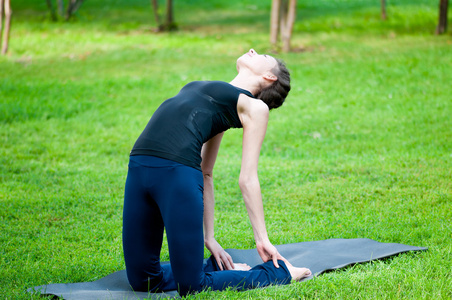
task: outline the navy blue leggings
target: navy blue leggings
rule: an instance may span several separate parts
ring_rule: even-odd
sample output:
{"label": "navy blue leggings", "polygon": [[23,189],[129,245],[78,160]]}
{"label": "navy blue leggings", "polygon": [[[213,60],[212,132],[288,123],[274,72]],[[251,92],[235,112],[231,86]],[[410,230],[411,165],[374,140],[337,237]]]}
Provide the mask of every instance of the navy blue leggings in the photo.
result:
{"label": "navy blue leggings", "polygon": [[[259,265],[248,271],[219,271],[215,261],[212,257],[204,264],[203,211],[203,177],[200,171],[173,161],[150,156],[130,156],[129,169],[126,182],[123,218],[123,247],[127,274],[129,282],[134,290],[157,292],[176,290],[182,295],[199,291],[209,288],[213,290],[222,290],[230,287],[241,290],[264,286],[272,284],[290,284],[291,276],[284,262],[279,261],[280,268],[275,268],[271,261]],[[160,254],[164,228],[166,229],[170,259],[171,264],[160,264]]]}

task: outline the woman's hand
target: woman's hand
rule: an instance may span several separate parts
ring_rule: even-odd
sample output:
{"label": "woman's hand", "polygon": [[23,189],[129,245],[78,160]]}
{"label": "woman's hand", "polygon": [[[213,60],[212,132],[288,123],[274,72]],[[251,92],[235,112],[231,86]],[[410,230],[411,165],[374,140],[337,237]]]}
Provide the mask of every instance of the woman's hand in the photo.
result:
{"label": "woman's hand", "polygon": [[268,239],[267,239],[260,242],[256,242],[256,247],[259,254],[263,261],[266,262],[272,260],[276,268],[279,268],[279,264],[278,264],[277,260],[281,260],[286,261],[286,259],[280,255],[280,254],[277,250],[271,243]]}
{"label": "woman's hand", "polygon": [[221,271],[222,270],[233,270],[234,266],[233,261],[231,257],[221,246],[214,238],[205,241],[205,244],[207,248],[211,253],[214,257]]}

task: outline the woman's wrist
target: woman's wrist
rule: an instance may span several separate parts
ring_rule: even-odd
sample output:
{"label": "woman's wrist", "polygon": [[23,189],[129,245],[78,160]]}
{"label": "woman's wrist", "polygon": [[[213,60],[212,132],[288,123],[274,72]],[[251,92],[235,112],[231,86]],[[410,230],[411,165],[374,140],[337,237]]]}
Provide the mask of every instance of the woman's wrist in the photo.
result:
{"label": "woman's wrist", "polygon": [[205,237],[204,240],[205,245],[211,244],[216,241],[215,237],[213,236],[208,236],[210,237]]}
{"label": "woman's wrist", "polygon": [[270,242],[268,236],[266,235],[258,235],[260,236],[255,236],[255,242],[257,246],[257,244],[261,244],[265,243]]}
{"label": "woman's wrist", "polygon": [[255,242],[257,243],[261,243],[269,241],[269,238],[264,224],[263,229],[259,230],[254,230],[254,234]]}

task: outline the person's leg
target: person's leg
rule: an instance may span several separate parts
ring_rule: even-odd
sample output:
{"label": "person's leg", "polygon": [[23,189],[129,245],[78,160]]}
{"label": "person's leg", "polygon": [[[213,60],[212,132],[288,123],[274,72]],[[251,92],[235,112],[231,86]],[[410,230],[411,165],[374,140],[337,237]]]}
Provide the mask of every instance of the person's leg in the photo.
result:
{"label": "person's leg", "polygon": [[149,182],[155,181],[155,177],[160,177],[154,172],[159,170],[143,166],[141,163],[147,163],[148,158],[136,157],[131,157],[125,189],[123,220],[123,248],[127,274],[129,282],[134,290],[141,291],[163,291],[176,289],[170,265],[160,266],[160,253],[163,236],[163,223],[160,212],[158,207],[150,195]]}
{"label": "person's leg", "polygon": [[272,261],[255,267],[249,271],[221,271],[205,272],[217,269],[211,262],[203,269],[204,242],[203,233],[203,180],[201,171],[181,165],[167,174],[166,186],[156,201],[159,206],[166,229],[171,264],[175,280],[181,295],[202,290],[208,288],[215,290],[221,290],[231,287],[241,290],[265,286],[272,284],[290,284],[291,276],[283,261],[279,261],[280,268],[275,268]]}
{"label": "person's leg", "polygon": [[275,268],[272,261],[257,265],[249,270],[240,271],[236,270],[225,271],[221,271],[212,255],[207,261],[204,267],[204,271],[212,278],[212,285],[209,287],[215,290],[222,290],[229,287],[239,290],[245,290],[254,288],[267,286],[273,284],[283,285],[291,282],[292,277],[290,274],[289,266],[279,259],[278,261],[280,268]]}
{"label": "person's leg", "polygon": [[191,291],[198,291],[202,289],[202,284],[204,275],[203,266],[204,248],[203,225],[203,180],[201,172],[193,168],[177,164],[174,168],[168,169],[166,175],[161,178],[165,183],[165,188],[160,191],[156,201],[160,209],[165,226],[169,250],[171,267],[173,271],[174,278],[180,294],[184,295]]}
{"label": "person's leg", "polygon": [[272,285],[283,285],[290,284],[292,278],[288,269],[284,262],[282,260],[278,260],[279,268],[275,267],[272,260],[254,267],[248,271],[236,271],[234,270],[215,272],[210,273],[212,277],[212,284],[211,288],[214,290],[222,290],[230,287],[240,291],[250,289]]}

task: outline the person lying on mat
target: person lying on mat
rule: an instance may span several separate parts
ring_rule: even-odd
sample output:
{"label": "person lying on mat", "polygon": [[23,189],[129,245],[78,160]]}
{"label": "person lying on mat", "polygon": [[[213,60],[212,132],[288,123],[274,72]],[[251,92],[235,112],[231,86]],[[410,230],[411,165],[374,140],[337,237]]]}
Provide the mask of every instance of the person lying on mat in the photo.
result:
{"label": "person lying on mat", "polygon": [[[189,83],[183,87],[177,95],[163,102],[153,115],[131,150],[125,190],[123,218],[123,248],[128,280],[133,290],[157,292],[176,290],[182,295],[207,289],[222,290],[231,287],[241,290],[275,284],[288,284],[292,279],[299,280],[311,274],[308,269],[295,267],[282,257],[269,240],[265,225],[261,192],[257,172],[259,155],[266,131],[270,110],[282,105],[290,89],[290,74],[283,63],[271,56],[260,55],[252,49],[237,60],[237,76],[229,83],[217,81],[198,81]],[[230,256],[214,239],[214,193],[212,172],[224,131],[231,128],[243,128],[242,160],[239,183],[253,229],[257,250],[264,263],[251,269],[247,265],[234,264]],[[160,265],[160,256],[164,227],[166,231],[171,265]],[[213,255],[203,264],[204,243]]]}

